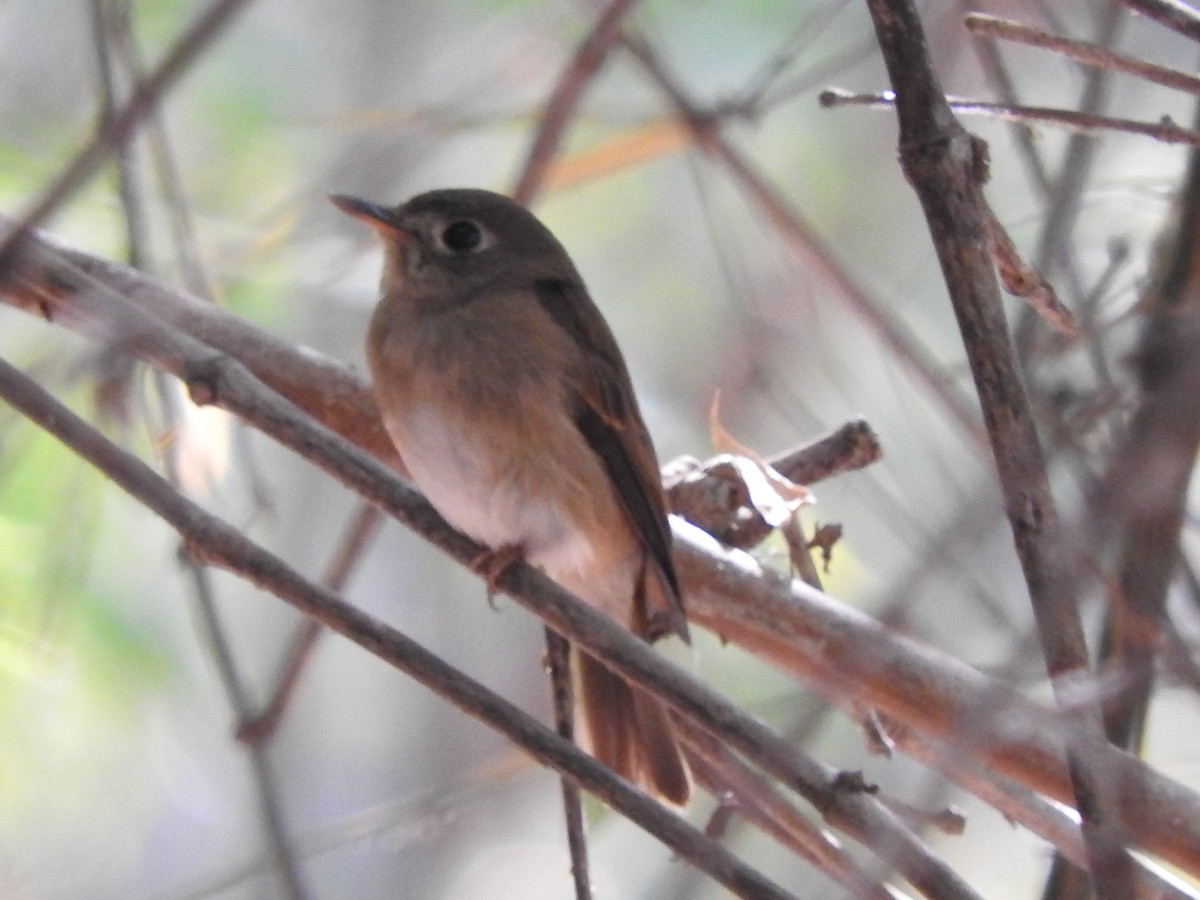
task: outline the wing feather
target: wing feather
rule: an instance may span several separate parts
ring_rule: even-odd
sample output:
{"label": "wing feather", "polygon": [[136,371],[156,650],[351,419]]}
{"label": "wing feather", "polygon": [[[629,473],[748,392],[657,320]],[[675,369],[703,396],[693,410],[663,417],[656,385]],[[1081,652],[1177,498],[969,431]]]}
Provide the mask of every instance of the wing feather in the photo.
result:
{"label": "wing feather", "polygon": [[[644,583],[639,590],[650,638],[672,631],[687,640],[686,622],[671,554],[671,534],[658,466],[651,439],[638,410],[629,376],[614,337],[582,285],[556,278],[538,281],[534,287],[540,304],[582,350],[585,361],[580,377],[575,422],[590,448],[598,455],[610,477],[621,504],[649,556],[652,571],[645,574],[658,580],[660,589],[653,592],[665,608],[652,611],[644,607],[653,603]],[[667,618],[664,624],[653,620],[653,611]],[[583,315],[591,305],[595,315]]]}

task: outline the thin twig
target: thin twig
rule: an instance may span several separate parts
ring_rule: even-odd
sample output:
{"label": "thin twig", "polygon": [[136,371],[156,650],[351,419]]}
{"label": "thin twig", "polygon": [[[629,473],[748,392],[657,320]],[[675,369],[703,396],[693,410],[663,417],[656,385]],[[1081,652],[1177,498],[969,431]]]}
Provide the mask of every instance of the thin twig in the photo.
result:
{"label": "thin twig", "polygon": [[[220,287],[204,258],[183,179],[178,166],[170,137],[159,109],[155,108],[147,112],[145,129],[148,147],[169,219],[172,245],[178,260],[181,281],[190,293],[212,302],[220,302]],[[144,64],[134,31],[127,17],[113,37],[128,76],[135,85],[145,80]]]}
{"label": "thin twig", "polygon": [[1200,41],[1200,13],[1179,0],[1120,0],[1123,4],[1132,10],[1153,20],[1195,41]]}
{"label": "thin twig", "polygon": [[[1046,200],[1047,210],[1038,240],[1035,267],[1042,274],[1054,274],[1059,271],[1074,275],[1076,271],[1070,238],[1074,230],[1096,157],[1097,142],[1085,133],[1073,132],[1068,140],[1066,149]],[[1103,69],[1093,69],[1087,73],[1077,110],[1082,115],[1102,115],[1107,105],[1111,82],[1111,73]],[[1105,0],[1099,16],[1098,39],[1105,44],[1114,44],[1127,17],[1116,0]],[[1035,345],[1037,319],[1030,310],[1024,310],[1018,317],[1014,338],[1019,359],[1029,368],[1029,356]],[[1082,286],[1072,281],[1075,297],[1082,296]]]}
{"label": "thin twig", "polygon": [[1092,42],[1074,40],[1050,34],[1040,29],[1018,22],[980,13],[972,13],[965,17],[964,24],[974,35],[1011,41],[1051,50],[1070,59],[1088,66],[1129,74],[1172,89],[1200,95],[1200,77],[1178,70],[1114,52],[1106,46]]}
{"label": "thin twig", "polygon": [[[1064,712],[1074,707],[1073,690],[1089,679],[1089,658],[1065,544],[1031,410],[1020,377],[987,244],[985,206],[980,190],[983,150],[954,117],[932,69],[919,16],[910,0],[867,0],[896,99],[902,165],[921,202],[937,250],[982,407],[1017,554],[1024,573],[1056,702]],[[1076,806],[1081,816],[1094,887],[1101,900],[1131,896],[1131,862],[1125,847],[1128,837],[1105,760],[1088,741],[1074,740],[1068,744],[1068,764]],[[1098,709],[1085,708],[1079,722],[1085,733],[1099,740],[1102,732]]]}
{"label": "thin twig", "polygon": [[[567,640],[547,626],[544,630],[546,647],[546,666],[549,674],[557,734],[568,741],[577,744],[574,723],[574,695],[570,667],[571,650]],[[576,900],[591,900],[592,894],[585,826],[579,786],[564,775],[561,782],[566,829]]]}
{"label": "thin twig", "polygon": [[[102,134],[111,126],[120,108],[118,77],[115,69],[111,44],[120,30],[128,10],[124,3],[117,3],[112,0],[91,0],[94,46],[100,80],[101,105],[97,133]],[[123,140],[115,149],[117,169],[117,186],[126,233],[129,264],[135,268],[145,269],[148,232],[144,206],[138,186],[132,145]]]}
{"label": "thin twig", "polygon": [[651,79],[659,86],[680,120],[687,126],[700,149],[719,160],[761,210],[783,239],[806,263],[806,274],[825,278],[908,371],[914,375],[939,402],[965,433],[982,444],[984,440],[975,415],[947,377],[944,368],[917,334],[911,331],[903,321],[889,312],[885,303],[872,296],[850,274],[838,259],[833,247],[818,236],[817,232],[747,160],[719,132],[712,117],[705,114],[686,94],[645,41],[627,34],[624,40],[626,46]]}
{"label": "thin twig", "polygon": [[138,86],[124,106],[110,118],[105,127],[89,140],[49,186],[43,190],[39,199],[20,219],[20,225],[0,239],[0,273],[12,264],[16,247],[31,229],[41,224],[94,176],[112,149],[121,146],[144,118],[219,36],[250,0],[214,0],[210,7],[181,35],[152,73]]}
{"label": "thin twig", "polygon": [[[1183,128],[1167,118],[1155,123],[1082,113],[1074,110],[1022,105],[1013,105],[947,97],[950,109],[957,113],[995,118],[1019,122],[1040,122],[1086,132],[1112,131],[1146,137],[1165,143],[1200,146],[1200,132]],[[853,93],[834,88],[828,88],[819,95],[819,102],[825,107],[858,106],[889,108],[895,106],[895,94],[891,91],[869,94]]]}
{"label": "thin twig", "polygon": [[620,36],[622,23],[639,0],[610,0],[604,8],[560,75],[546,103],[520,175],[512,193],[514,199],[527,206],[532,203],[544,182],[564,134],[585,92],[600,70]]}
{"label": "thin twig", "polygon": [[[843,886],[856,897],[872,900],[894,900],[894,896],[830,836],[788,803],[768,780],[725,749],[720,742],[685,719],[675,718],[677,733],[687,753],[688,762],[698,782],[722,801],[722,809],[756,825]],[[719,830],[714,837],[725,837]],[[710,824],[709,833],[715,831]]]}
{"label": "thin twig", "polygon": [[[1000,54],[997,42],[993,40],[973,41],[985,75],[992,84],[996,93],[1004,103],[1011,106],[1018,105],[1018,97],[1015,85]],[[1012,130],[1015,144],[1028,172],[1030,179],[1043,197],[1048,197],[1051,190],[1051,179],[1041,153],[1034,139],[1032,129],[1024,123],[1017,123]],[[977,6],[980,0],[960,0],[969,7]]]}

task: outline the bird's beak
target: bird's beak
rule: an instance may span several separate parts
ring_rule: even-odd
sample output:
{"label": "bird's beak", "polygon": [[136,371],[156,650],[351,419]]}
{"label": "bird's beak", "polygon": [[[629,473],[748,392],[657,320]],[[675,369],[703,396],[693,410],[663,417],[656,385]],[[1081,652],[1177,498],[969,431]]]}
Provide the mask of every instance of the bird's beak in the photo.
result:
{"label": "bird's beak", "polygon": [[329,200],[345,213],[364,222],[383,236],[402,240],[406,234],[395,212],[389,208],[352,196],[340,194],[330,194]]}

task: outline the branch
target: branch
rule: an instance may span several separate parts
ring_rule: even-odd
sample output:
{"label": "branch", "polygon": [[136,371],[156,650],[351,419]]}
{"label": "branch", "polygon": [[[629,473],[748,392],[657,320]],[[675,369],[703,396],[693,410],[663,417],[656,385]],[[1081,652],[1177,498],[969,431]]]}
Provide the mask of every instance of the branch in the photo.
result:
{"label": "branch", "polygon": [[512,194],[513,198],[524,205],[530,205],[544,182],[562,138],[585,92],[608,58],[609,53],[621,35],[621,25],[638,0],[611,0],[598,16],[592,29],[581,43],[560,75],[546,104],[525,162]]}
{"label": "branch", "polygon": [[308,581],[282,561],[243,536],[240,532],[181,495],[142,461],[117,447],[8,363],[0,359],[0,396],[102,471],[128,493],[164,519],[181,534],[189,553],[201,561],[247,575],[258,585],[400,669],[474,717],[506,735],[538,760],[567,774],[723,884],[749,900],[794,897],[716,843],[515,706],[447,664],[408,637]]}
{"label": "branch", "polygon": [[1154,20],[1165,26],[1195,41],[1200,41],[1200,13],[1179,0],[1121,0],[1129,9]]}
{"label": "branch", "polygon": [[[843,704],[852,701],[876,708],[954,746],[960,729],[985,735],[967,748],[982,764],[1063,802],[1071,802],[1058,738],[1066,726],[1043,709],[954,659],[905,639],[830,597],[788,583],[764,571],[745,554],[721,550],[681,522],[675,522],[677,558],[693,622],[748,648]],[[222,311],[122,267],[74,251],[66,255],[35,234],[18,282],[0,286],[0,298],[106,341],[125,330],[132,348],[140,321],[169,323],[205,340],[283,390],[318,419],[373,451],[380,427],[367,390],[348,369],[307,348],[296,348]],[[1200,877],[1200,797],[1140,762],[1106,747],[1107,759],[1129,799],[1123,815],[1145,850]],[[474,552],[408,489],[382,472],[374,490],[391,499],[408,525],[463,561]],[[135,316],[103,311],[99,305],[117,290],[129,290],[139,309]],[[326,439],[307,418],[299,420],[294,445],[311,458],[313,441]],[[268,431],[269,415],[246,412],[246,421]],[[110,280],[111,284],[85,277],[80,267]],[[647,651],[635,641],[631,652]],[[663,693],[647,680],[646,689]]]}
{"label": "branch", "polygon": [[[749,489],[741,473],[724,455],[703,465],[693,458],[681,456],[664,467],[663,477],[671,510],[715,537],[727,546],[746,549],[759,544],[773,530],[752,502]],[[796,484],[809,485],[845,472],[861,469],[881,458],[882,452],[878,437],[865,420],[854,420],[811,442],[766,460],[772,468]]]}
{"label": "branch", "polygon": [[978,36],[1003,39],[1050,50],[1076,62],[1086,65],[1132,75],[1166,87],[1194,94],[1200,94],[1200,77],[1185,72],[1114,52],[1106,47],[1090,42],[1067,39],[1018,22],[980,13],[973,13],[966,16],[964,23],[969,31]]}
{"label": "branch", "polygon": [[[899,819],[868,795],[839,789],[838,772],[812,759],[725,699],[666,661],[615,622],[560,589],[526,563],[512,564],[493,583],[565,636],[589,649],[633,683],[643,686],[800,793],[841,828],[878,853],[916,885],[928,885],[945,897],[974,897],[958,876],[932,855]],[[107,333],[122,334],[122,348],[184,380],[195,403],[216,403],[297,452],[468,567],[485,549],[449,527],[422,496],[365,453],[314,422],[257,381],[248,367],[171,328],[100,284],[65,297],[40,291],[26,273],[44,271],[36,258],[30,258],[14,294],[25,305],[40,296],[46,313],[73,313],[77,322]],[[254,581],[260,574],[249,568],[241,574]]]}
{"label": "branch", "polygon": [[236,14],[248,4],[249,0],[214,0],[211,7],[182,34],[159,64],[136,89],[120,111],[114,113],[44,192],[40,200],[22,217],[20,226],[8,232],[0,243],[0,273],[12,264],[17,246],[31,229],[41,224],[94,176],[112,148],[123,144],[142,120],[153,110],[164,95],[228,26]]}
{"label": "branch", "polygon": [[[1098,115],[1066,109],[990,102],[947,97],[947,102],[950,109],[957,113],[995,118],[1018,122],[1038,122],[1055,125],[1084,132],[1101,132],[1110,131],[1151,138],[1164,143],[1200,146],[1200,132],[1183,128],[1166,117],[1155,123]],[[857,106],[889,108],[896,104],[895,94],[889,91],[871,94],[856,94],[829,87],[819,95],[819,101],[824,107]]]}
{"label": "branch", "polygon": [[1104,646],[1125,682],[1106,706],[1106,723],[1112,742],[1133,752],[1140,746],[1155,676],[1155,665],[1162,642],[1168,592],[1179,564],[1189,488],[1200,446],[1200,355],[1195,352],[1200,333],[1200,151],[1193,151],[1164,271],[1141,305],[1147,315],[1136,360],[1141,389],[1140,397],[1091,505],[1102,532],[1115,533],[1118,541],[1117,586],[1113,593]]}
{"label": "branch", "polygon": [[[1024,573],[1056,702],[1064,712],[1074,709],[1080,683],[1088,683],[1089,659],[1071,571],[1065,560],[1066,547],[1035,426],[1009,334],[987,240],[986,206],[979,189],[986,172],[986,150],[954,117],[932,69],[920,20],[910,0],[867,0],[896,98],[902,166],[921,202],[945,278],[978,393],[1019,561]],[[1124,846],[1128,839],[1104,755],[1094,747],[1103,733],[1098,708],[1082,708],[1083,734],[1069,741],[1067,756],[1076,808],[1081,815],[1094,886],[1101,900],[1131,896],[1132,864]]]}

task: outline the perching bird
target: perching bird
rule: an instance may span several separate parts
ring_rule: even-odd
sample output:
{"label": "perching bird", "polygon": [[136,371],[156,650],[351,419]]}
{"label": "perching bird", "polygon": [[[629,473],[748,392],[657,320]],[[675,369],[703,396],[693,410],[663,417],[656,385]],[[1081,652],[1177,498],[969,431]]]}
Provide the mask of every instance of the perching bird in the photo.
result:
{"label": "perching bird", "polygon": [[[534,215],[506,197],[482,190],[441,190],[422,194],[392,209],[340,194],[331,198],[341,209],[372,226],[386,245],[381,299],[371,321],[367,350],[375,393],[387,430],[414,482],[446,520],[493,551],[499,560],[517,554],[637,635],[651,640],[671,632],[688,637],[671,551],[671,537],[656,457],[617,344],[564,248]],[[583,717],[593,755],[616,771],[664,800],[683,805],[690,795],[690,777],[663,705],[585,652],[575,652]]]}

